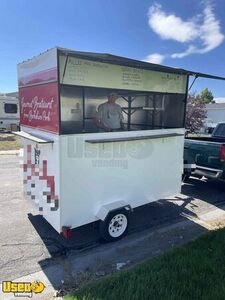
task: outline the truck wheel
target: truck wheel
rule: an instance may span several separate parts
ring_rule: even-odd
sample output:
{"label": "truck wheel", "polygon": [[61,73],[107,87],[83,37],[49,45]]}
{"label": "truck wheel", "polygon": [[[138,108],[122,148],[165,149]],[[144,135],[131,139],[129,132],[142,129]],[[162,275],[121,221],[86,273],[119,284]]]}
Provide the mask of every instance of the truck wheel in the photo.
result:
{"label": "truck wheel", "polygon": [[115,241],[123,237],[125,234],[128,228],[129,220],[129,212],[125,209],[121,209],[110,212],[109,212],[105,220],[100,222],[100,226],[99,228],[101,237],[105,240],[108,241]]}

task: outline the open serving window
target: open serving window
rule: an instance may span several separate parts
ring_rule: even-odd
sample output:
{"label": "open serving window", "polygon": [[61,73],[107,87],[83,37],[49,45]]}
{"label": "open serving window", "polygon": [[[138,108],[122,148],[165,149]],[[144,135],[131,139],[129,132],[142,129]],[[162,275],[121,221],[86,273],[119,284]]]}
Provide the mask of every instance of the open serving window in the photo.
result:
{"label": "open serving window", "polygon": [[[154,93],[133,91],[117,90],[119,97],[116,102],[122,107],[124,122],[123,120],[124,130],[141,130],[154,129],[177,128],[184,128],[184,122],[185,100],[185,94]],[[96,111],[99,105],[107,101],[107,96],[110,91],[109,89],[84,87],[64,86],[61,89],[61,95],[60,99],[61,105],[61,133],[65,134],[87,132],[99,132],[94,122]]]}
{"label": "open serving window", "polygon": [[113,91],[120,95],[116,102],[122,107],[124,122],[124,131],[130,131],[162,129],[184,128],[185,120],[185,113],[189,76],[219,79],[223,78],[195,72],[158,65],[112,55],[80,52],[61,48],[53,48],[37,56],[18,65],[20,112],[21,129],[26,131],[30,128],[59,135],[64,134],[92,133],[99,132],[94,122],[95,115],[99,105],[107,101],[108,94]]}
{"label": "open serving window", "polygon": [[187,75],[173,72],[168,72],[151,70],[146,67],[150,64],[139,62],[139,65],[132,63],[128,59],[124,59],[111,56],[87,56],[63,51],[59,51],[60,94],[60,128],[61,134],[65,134],[98,132],[94,119],[99,105],[107,101],[108,94],[112,91],[116,91],[119,97],[116,102],[121,106],[123,113],[123,130],[127,131],[157,129],[183,128],[184,124],[186,101],[187,79]]}

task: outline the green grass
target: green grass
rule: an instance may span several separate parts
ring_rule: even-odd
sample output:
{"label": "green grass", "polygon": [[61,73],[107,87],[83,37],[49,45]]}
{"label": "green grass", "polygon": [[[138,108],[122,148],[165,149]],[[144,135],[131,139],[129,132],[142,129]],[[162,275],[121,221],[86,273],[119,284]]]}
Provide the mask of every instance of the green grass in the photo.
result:
{"label": "green grass", "polygon": [[16,136],[11,134],[12,135],[0,134],[0,151],[4,150],[19,150],[21,147],[22,149],[21,140],[20,138]]}
{"label": "green grass", "polygon": [[195,241],[184,246],[173,250],[168,253],[146,262],[127,271],[125,271],[99,281],[83,286],[80,290],[76,291],[65,297],[65,299],[88,300],[135,300],[196,300],[215,300],[225,300],[225,229],[221,229],[217,231],[207,233]]}

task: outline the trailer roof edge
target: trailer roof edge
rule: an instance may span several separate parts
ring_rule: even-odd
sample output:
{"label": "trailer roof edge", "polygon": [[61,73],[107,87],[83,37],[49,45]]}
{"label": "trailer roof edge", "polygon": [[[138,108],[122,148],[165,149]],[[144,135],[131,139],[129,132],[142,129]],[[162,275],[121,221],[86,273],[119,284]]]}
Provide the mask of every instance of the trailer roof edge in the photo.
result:
{"label": "trailer roof edge", "polygon": [[[183,75],[192,76],[197,78],[199,77],[211,79],[221,80],[225,80],[225,77],[208,74],[189,70],[162,65],[148,62],[134,59],[115,55],[106,53],[87,52],[79,51],[74,50],[66,48],[56,46],[56,47],[51,48],[40,54],[40,55],[53,49],[57,49],[59,54],[60,53],[64,55],[69,55],[79,57],[85,59],[89,59],[107,63],[116,64],[122,64],[126,66],[137,68],[142,68],[160,72],[165,72]],[[31,59],[18,64],[19,65],[28,61],[33,60]],[[39,56],[38,54],[34,59]]]}
{"label": "trailer roof edge", "polygon": [[203,73],[187,70],[185,69],[172,67],[158,64],[151,63],[120,56],[104,53],[87,52],[77,51],[69,49],[58,47],[57,48],[62,54],[82,57],[85,58],[94,59],[104,61],[110,63],[122,63],[122,62],[132,67],[142,67],[153,70],[157,71],[161,71],[173,73],[186,75],[190,76],[206,78],[210,79],[225,80],[225,77],[218,76],[205,73]]}

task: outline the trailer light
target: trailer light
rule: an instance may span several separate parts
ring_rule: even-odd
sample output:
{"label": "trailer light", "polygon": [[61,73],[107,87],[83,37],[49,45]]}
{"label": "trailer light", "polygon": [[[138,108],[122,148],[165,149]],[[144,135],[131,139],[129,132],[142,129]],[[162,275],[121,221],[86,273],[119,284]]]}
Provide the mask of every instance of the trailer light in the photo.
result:
{"label": "trailer light", "polygon": [[72,237],[73,233],[71,228],[69,227],[63,226],[62,229],[62,233],[65,239],[66,238],[67,239]]}
{"label": "trailer light", "polygon": [[225,162],[225,145],[223,145],[225,144],[221,145],[220,152],[220,156],[219,156],[221,161]]}

